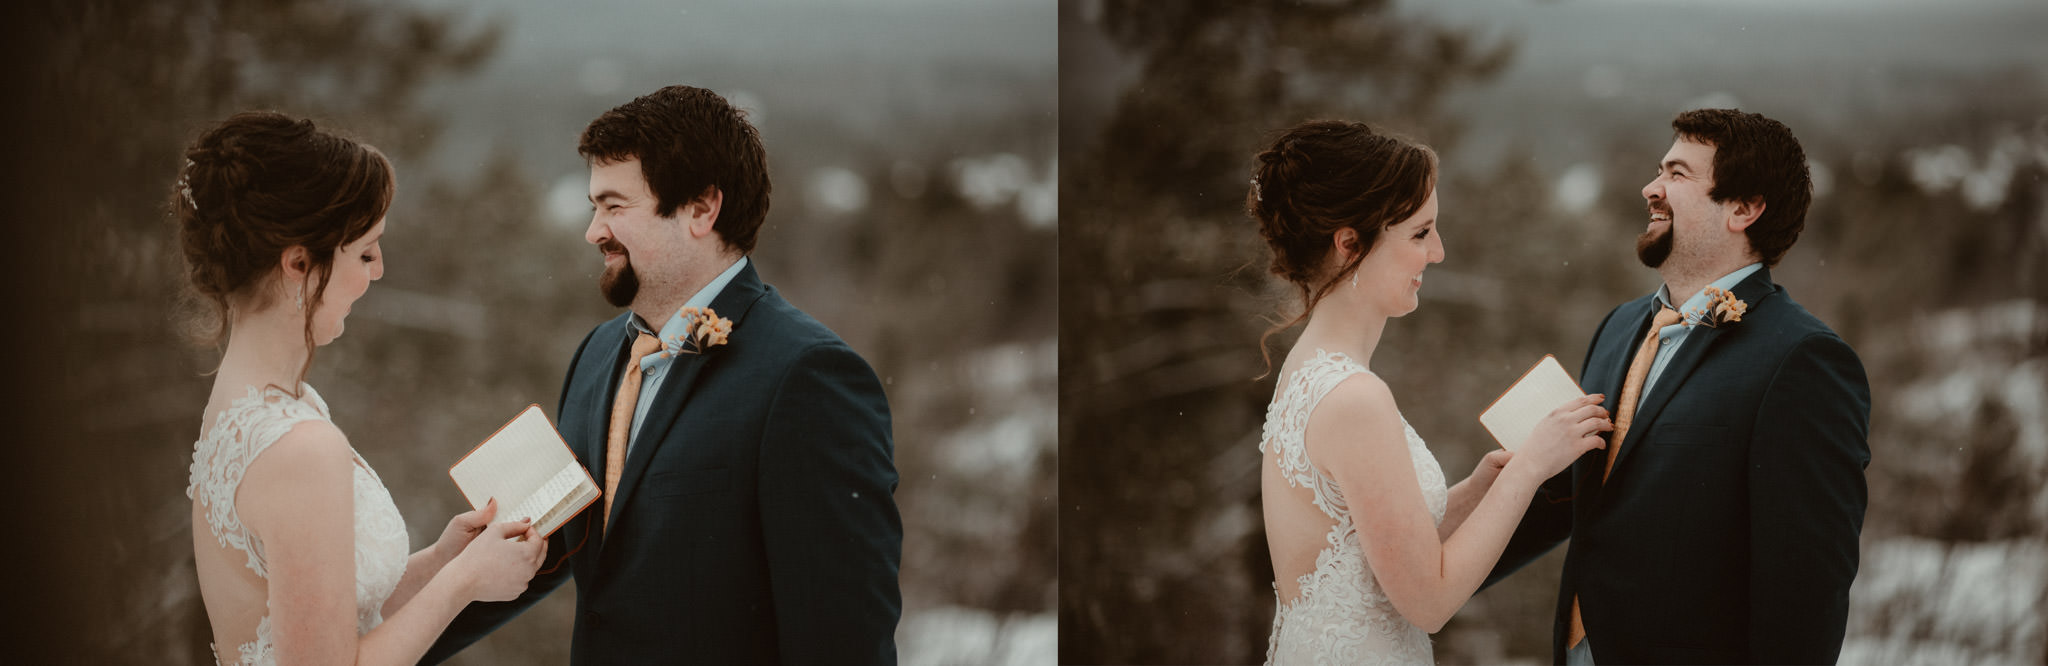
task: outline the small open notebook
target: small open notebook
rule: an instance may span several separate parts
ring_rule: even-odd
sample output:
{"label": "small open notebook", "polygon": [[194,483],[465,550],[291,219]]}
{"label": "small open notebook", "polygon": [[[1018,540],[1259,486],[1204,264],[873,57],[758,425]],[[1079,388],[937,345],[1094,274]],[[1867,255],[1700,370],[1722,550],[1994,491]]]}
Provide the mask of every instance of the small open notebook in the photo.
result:
{"label": "small open notebook", "polygon": [[499,500],[499,510],[493,522],[532,518],[535,531],[545,538],[601,495],[591,476],[575,458],[538,405],[531,405],[450,468],[450,475],[473,508],[482,508],[493,496]]}
{"label": "small open notebook", "polygon": [[1513,452],[1528,438],[1541,420],[1565,402],[1584,396],[1584,392],[1552,355],[1546,355],[1479,416],[1479,420],[1505,449]]}

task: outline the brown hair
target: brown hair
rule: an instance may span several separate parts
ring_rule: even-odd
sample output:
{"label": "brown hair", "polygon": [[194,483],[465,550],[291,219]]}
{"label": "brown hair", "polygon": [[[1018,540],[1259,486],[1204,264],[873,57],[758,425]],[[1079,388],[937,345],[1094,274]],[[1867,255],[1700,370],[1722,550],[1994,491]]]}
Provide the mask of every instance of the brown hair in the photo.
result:
{"label": "brown hair", "polygon": [[386,157],[375,148],[315,127],[313,122],[273,112],[243,112],[205,131],[185,152],[186,163],[171,193],[171,207],[179,228],[189,287],[207,312],[192,332],[203,343],[218,346],[229,331],[236,308],[259,309],[268,305],[268,295],[260,286],[289,247],[308,249],[308,273],[320,276],[303,316],[308,357],[298,376],[301,382],[310,366],[314,347],[313,314],[318,309],[331,274],[336,249],[367,234],[389,209],[395,190],[393,171]]}
{"label": "brown hair", "polygon": [[1762,197],[1766,205],[1762,215],[1745,230],[1749,243],[1767,268],[1776,265],[1797,239],[1804,227],[1804,218],[1811,199],[1811,180],[1803,149],[1788,127],[1763,115],[1731,109],[1704,109],[1681,112],[1672,122],[1676,137],[1716,147],[1712,168],[1713,188],[1707,195],[1716,202]]}
{"label": "brown hair", "polygon": [[767,159],[757,129],[725,99],[710,90],[681,85],[665,87],[606,112],[590,123],[579,139],[578,154],[598,163],[615,163],[638,158],[643,175],[657,200],[656,214],[666,218],[680,206],[696,199],[715,186],[724,198],[714,229],[727,246],[750,254],[768,209],[771,185],[767,171]]}
{"label": "brown hair", "polygon": [[[1355,270],[1376,243],[1381,231],[1414,215],[1429,199],[1437,177],[1437,156],[1429,147],[1408,139],[1378,132],[1364,123],[1324,120],[1305,122],[1283,132],[1268,149],[1258,154],[1247,205],[1271,251],[1270,271],[1295,285],[1305,306],[1299,315],[1266,331],[1259,343],[1268,368],[1272,366],[1266,343],[1272,335],[1303,322],[1343,276]],[[1337,232],[1348,227],[1356,231],[1362,245],[1348,262],[1332,272],[1323,268]]]}

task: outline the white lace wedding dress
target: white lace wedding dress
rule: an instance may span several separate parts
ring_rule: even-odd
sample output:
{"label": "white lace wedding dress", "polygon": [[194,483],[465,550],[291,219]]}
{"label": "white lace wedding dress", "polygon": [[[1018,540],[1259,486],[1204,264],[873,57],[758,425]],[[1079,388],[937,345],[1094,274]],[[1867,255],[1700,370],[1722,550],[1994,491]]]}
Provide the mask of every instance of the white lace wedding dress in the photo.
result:
{"label": "white lace wedding dress", "polygon": [[[1429,635],[1400,615],[1378,584],[1367,563],[1346,498],[1330,475],[1310,461],[1304,438],[1311,414],[1322,398],[1347,377],[1371,371],[1344,354],[1334,354],[1317,349],[1314,357],[1284,381],[1268,410],[1260,449],[1273,454],[1281,473],[1290,486],[1311,488],[1316,506],[1332,521],[1313,571],[1298,578],[1300,594],[1290,605],[1279,597],[1267,655],[1268,664],[1428,664],[1434,661]],[[1444,475],[1435,457],[1403,418],[1407,446],[1426,504],[1440,525],[1448,501]]]}
{"label": "white lace wedding dress", "polygon": [[[296,424],[311,420],[330,421],[327,405],[310,386],[302,384],[300,400],[276,388],[250,389],[247,396],[235,400],[218,414],[212,428],[195,445],[186,495],[198,502],[212,533],[222,546],[245,552],[248,566],[259,579],[268,580],[263,542],[242,524],[236,502],[236,491],[250,464]],[[396,587],[408,561],[408,536],[403,520],[381,480],[358,453],[353,476],[355,590],[358,634],[366,633],[383,621],[381,608]],[[266,591],[258,591],[266,606],[253,629],[253,639],[238,646],[237,664],[276,664]],[[228,635],[245,634],[249,628],[221,632]],[[218,646],[214,646],[217,661],[221,661]]]}

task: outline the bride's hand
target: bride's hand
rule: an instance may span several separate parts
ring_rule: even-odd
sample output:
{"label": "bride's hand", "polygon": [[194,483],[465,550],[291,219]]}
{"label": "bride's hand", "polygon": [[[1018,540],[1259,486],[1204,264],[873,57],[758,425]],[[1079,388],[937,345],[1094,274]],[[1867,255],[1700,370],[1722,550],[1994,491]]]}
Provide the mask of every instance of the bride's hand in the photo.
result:
{"label": "bride's hand", "polygon": [[463,551],[468,544],[488,527],[495,516],[497,509],[495,498],[490,498],[485,507],[456,515],[451,519],[434,546],[437,552],[443,554],[442,561],[447,561]]}
{"label": "bride's hand", "polygon": [[1482,457],[1468,479],[1482,487],[1490,486],[1500,473],[1509,463],[1514,454],[1504,449],[1494,449]]}
{"label": "bride's hand", "polygon": [[546,549],[546,540],[540,537],[529,520],[501,522],[488,526],[482,535],[470,542],[449,566],[465,576],[473,599],[479,601],[509,601],[519,596],[543,561]]}
{"label": "bride's hand", "polygon": [[1559,473],[1588,451],[1603,448],[1606,444],[1600,433],[1614,430],[1607,411],[1602,405],[1604,394],[1591,394],[1562,404],[1539,422],[1527,440],[1519,447],[1509,462],[1508,467],[1529,470],[1539,482]]}

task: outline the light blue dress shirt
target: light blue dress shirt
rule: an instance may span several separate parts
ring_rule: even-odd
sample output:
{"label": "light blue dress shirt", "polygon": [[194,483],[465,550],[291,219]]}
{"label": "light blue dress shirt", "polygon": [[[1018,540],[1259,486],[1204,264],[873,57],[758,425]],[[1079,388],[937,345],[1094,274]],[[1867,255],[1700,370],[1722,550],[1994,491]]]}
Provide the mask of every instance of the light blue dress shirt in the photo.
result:
{"label": "light blue dress shirt", "polygon": [[[1647,375],[1641,395],[1647,396],[1658,380],[1662,372],[1678,349],[1688,337],[1692,327],[1686,325],[1682,317],[1679,323],[1664,327],[1658,331],[1660,342],[1657,354]],[[1762,263],[1753,263],[1736,270],[1712,282],[1707,286],[1732,291],[1733,287],[1762,268]],[[1684,302],[1683,307],[1673,307],[1682,314],[1704,309],[1711,303],[1704,288],[1699,292],[1694,294]],[[1671,295],[1668,284],[1661,286],[1656,295],[1657,301],[1665,307],[1671,307]]]}
{"label": "light blue dress shirt", "polygon": [[[632,421],[627,448],[629,454],[638,437],[638,432],[669,368],[673,366],[675,356],[664,357],[657,352],[642,358],[642,384]],[[744,255],[687,300],[681,308],[695,307],[701,309],[709,306],[722,291],[748,263],[748,259]],[[630,320],[632,330],[636,333],[652,334],[664,340],[674,337],[683,337],[687,323],[682,319],[679,308],[667,321],[658,333],[649,329],[649,325],[636,314]],[[620,382],[625,380],[627,369],[621,368]]]}

